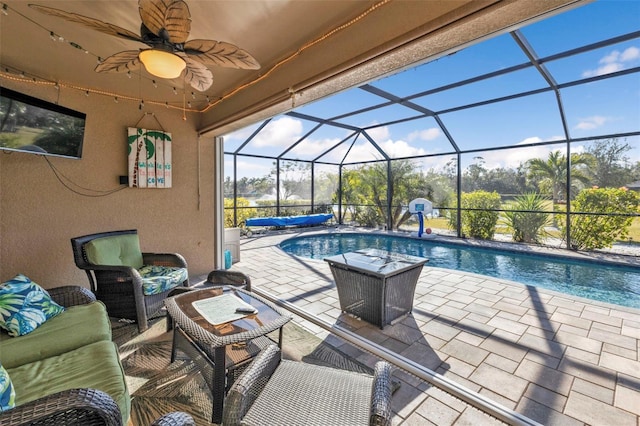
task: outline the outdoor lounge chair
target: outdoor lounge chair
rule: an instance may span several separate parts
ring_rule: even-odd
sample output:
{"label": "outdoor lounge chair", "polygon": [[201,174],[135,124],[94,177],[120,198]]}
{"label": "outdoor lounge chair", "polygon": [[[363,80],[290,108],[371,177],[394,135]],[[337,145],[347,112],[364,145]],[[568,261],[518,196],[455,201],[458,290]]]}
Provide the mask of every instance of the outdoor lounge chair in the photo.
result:
{"label": "outdoor lounge chair", "polygon": [[239,271],[223,270],[213,270],[208,274],[206,282],[203,284],[206,286],[230,286],[242,288],[248,291],[251,291],[251,280],[249,276]]}
{"label": "outdoor lounge chair", "polygon": [[189,285],[186,259],[177,253],[141,253],[137,230],[124,230],[92,234],[73,238],[71,242],[76,265],[87,273],[91,288],[97,298],[106,305],[109,316],[137,321],[140,333],[148,328],[148,321],[159,314],[164,306],[163,301],[175,287]]}
{"label": "outdoor lounge chair", "polygon": [[383,360],[376,364],[373,376],[322,366],[286,360],[281,360],[281,352],[277,346],[271,344],[261,352],[234,383],[228,393],[225,403],[223,415],[224,426],[276,424],[299,425],[324,424],[347,425],[390,425],[392,397],[391,365]]}

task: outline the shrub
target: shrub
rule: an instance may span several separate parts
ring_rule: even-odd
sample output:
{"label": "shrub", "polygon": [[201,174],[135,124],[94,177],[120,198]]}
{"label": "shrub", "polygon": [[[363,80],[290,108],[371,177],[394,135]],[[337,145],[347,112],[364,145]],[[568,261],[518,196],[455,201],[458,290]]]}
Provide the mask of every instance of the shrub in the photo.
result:
{"label": "shrub", "polygon": [[[539,243],[541,238],[546,234],[545,228],[550,222],[550,215],[539,210],[544,210],[546,198],[536,193],[528,193],[515,197],[515,202],[510,210],[504,213],[505,223],[512,232],[512,240],[518,242],[535,243]],[[533,212],[524,212],[526,211],[535,211]]]}
{"label": "shrub", "polygon": [[[501,204],[501,200],[500,195],[496,192],[490,192],[480,190],[469,193],[461,193],[461,229],[464,236],[482,239],[492,239],[495,233],[495,228],[498,222],[499,214],[496,210],[500,208]],[[457,224],[456,209],[452,209],[447,212],[450,227],[455,228]]]}
{"label": "shrub", "polygon": [[[640,204],[640,198],[638,194],[625,188],[595,188],[582,190],[571,203],[571,211],[581,213],[602,213],[606,215],[572,214],[570,221],[571,233],[569,247],[576,250],[590,250],[611,247],[617,239],[625,239],[634,217],[629,215],[638,213],[638,208]],[[561,230],[566,234],[566,226],[560,225]]]}
{"label": "shrub", "polygon": [[[243,225],[247,218],[256,217],[256,208],[246,208],[250,206],[250,202],[246,198],[238,197],[237,200],[237,221],[238,225]],[[233,218],[233,198],[224,198],[224,224],[225,228],[229,228],[234,227]]]}
{"label": "shrub", "polygon": [[365,206],[364,208],[358,208],[356,216],[354,218],[359,226],[370,227],[376,227],[381,224],[385,223],[385,219],[379,212],[377,208],[369,206]]}

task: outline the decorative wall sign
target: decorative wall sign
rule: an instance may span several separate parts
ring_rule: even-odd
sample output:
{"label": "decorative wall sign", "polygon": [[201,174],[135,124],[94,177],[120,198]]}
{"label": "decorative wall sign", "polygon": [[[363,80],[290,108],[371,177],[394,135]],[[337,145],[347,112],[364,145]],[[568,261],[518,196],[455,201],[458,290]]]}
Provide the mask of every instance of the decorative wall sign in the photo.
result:
{"label": "decorative wall sign", "polygon": [[128,160],[129,182],[129,187],[148,188],[170,188],[172,184],[171,143],[172,139],[171,134],[162,130],[150,130],[139,128],[134,128],[128,127]]}

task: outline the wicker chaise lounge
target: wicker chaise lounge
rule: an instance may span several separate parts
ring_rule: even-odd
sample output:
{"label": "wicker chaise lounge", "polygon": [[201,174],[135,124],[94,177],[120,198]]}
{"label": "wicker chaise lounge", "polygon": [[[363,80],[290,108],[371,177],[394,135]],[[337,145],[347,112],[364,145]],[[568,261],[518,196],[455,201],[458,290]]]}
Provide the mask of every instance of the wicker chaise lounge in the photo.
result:
{"label": "wicker chaise lounge", "polygon": [[[126,424],[124,418],[129,418],[128,402],[123,403],[123,397],[129,402],[129,395],[122,375],[122,386],[125,390],[123,395],[111,395],[104,391],[92,387],[70,388],[44,395],[36,399],[23,403],[18,403],[21,391],[31,386],[40,387],[46,390],[64,388],[64,383],[58,378],[43,377],[43,371],[52,371],[46,364],[35,361],[39,366],[33,370],[38,379],[19,386],[15,381],[17,406],[4,411],[0,410],[0,425],[5,426],[122,426]],[[20,360],[27,362],[26,358],[54,358],[62,360],[65,354],[58,355],[57,349],[42,333],[54,335],[53,340],[61,342],[62,346],[70,347],[78,342],[85,342],[88,346],[92,340],[107,339],[112,346],[111,331],[104,309],[88,289],[78,286],[64,286],[46,290],[53,300],[67,309],[66,314],[78,319],[85,313],[89,316],[84,322],[91,325],[85,328],[91,330],[91,336],[82,336],[78,327],[73,327],[68,321],[60,323],[65,312],[30,334],[37,345],[24,345],[21,351],[15,347],[16,343],[21,344],[18,339],[30,339],[29,335],[20,337],[0,336],[0,361],[9,366]],[[100,386],[89,379],[83,380],[82,371],[92,374],[91,368],[102,368],[102,364],[88,357],[85,366],[81,365],[82,359],[77,359],[71,365],[63,366],[73,373],[74,384],[83,383],[87,386]],[[193,418],[185,412],[174,412],[163,415],[153,422],[152,426],[196,426]],[[117,370],[123,375],[115,348],[112,354],[118,365]],[[89,353],[98,356],[106,355],[96,350]],[[112,376],[108,381],[117,382],[120,376]],[[105,322],[96,316],[100,311],[104,317]],[[97,323],[106,322],[106,327],[100,327]],[[17,371],[24,367],[13,366]],[[10,377],[13,369],[8,368]],[[39,380],[44,384],[33,383]],[[112,390],[119,386],[110,386]],[[72,332],[73,336],[65,335]],[[56,365],[53,361],[49,366]]]}
{"label": "wicker chaise lounge", "polygon": [[383,360],[376,364],[373,376],[321,366],[285,360],[281,360],[281,353],[277,346],[271,345],[262,351],[235,382],[229,391],[224,407],[223,422],[225,426],[246,425],[285,424],[290,426],[299,425],[389,425],[391,417],[391,398],[392,392],[391,365]]}
{"label": "wicker chaise lounge", "polygon": [[[0,353],[0,359],[7,370],[16,390],[16,407],[0,413],[0,422],[3,426],[26,425],[121,425],[129,415],[129,396],[115,347],[111,341],[110,328],[104,307],[95,301],[95,296],[87,289],[76,285],[49,289],[48,293],[55,302],[65,307],[66,311],[24,336],[14,337],[3,334],[0,338],[3,347]],[[76,373],[66,382],[60,377],[50,377],[54,370],[72,371]],[[88,378],[78,373],[92,366],[99,369],[111,367],[98,375],[88,371]],[[105,358],[112,358],[111,362],[102,359],[97,362],[84,356],[85,352]],[[81,321],[88,322],[88,318],[93,318],[93,327],[76,323]],[[34,389],[42,389],[42,393],[32,401]],[[64,360],[69,361],[73,365],[57,365]],[[98,386],[105,386],[99,391]],[[20,399],[27,399],[21,404]],[[85,331],[92,329],[91,334]]]}

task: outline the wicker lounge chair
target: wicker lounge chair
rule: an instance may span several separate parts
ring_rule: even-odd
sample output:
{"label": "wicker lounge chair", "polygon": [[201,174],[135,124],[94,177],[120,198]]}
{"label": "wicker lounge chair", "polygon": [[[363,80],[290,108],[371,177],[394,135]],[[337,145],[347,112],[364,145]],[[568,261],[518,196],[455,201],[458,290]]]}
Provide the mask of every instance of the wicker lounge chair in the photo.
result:
{"label": "wicker lounge chair", "polygon": [[[159,314],[164,306],[163,302],[173,288],[154,294],[144,294],[143,287],[143,278],[137,268],[125,265],[103,265],[90,263],[87,253],[87,244],[98,239],[133,235],[137,237],[137,230],[125,230],[99,233],[72,238],[71,242],[76,265],[87,273],[91,288],[97,298],[105,304],[110,317],[134,320],[138,323],[139,332],[142,332],[148,328],[148,321]],[[187,268],[186,260],[181,255],[174,253],[146,253],[142,252],[142,263],[146,266],[157,266],[183,268]],[[189,286],[188,277],[181,285]]]}
{"label": "wicker lounge chair", "polygon": [[250,277],[243,273],[238,271],[224,270],[213,270],[208,275],[207,280],[204,284],[205,287],[210,286],[230,286],[242,288],[248,291],[251,291],[251,282]]}
{"label": "wicker lounge chair", "polygon": [[273,424],[302,425],[390,425],[392,397],[391,365],[384,361],[377,362],[373,376],[321,366],[286,360],[281,360],[280,350],[272,345],[263,350],[235,382],[229,391],[224,407],[223,422],[224,426]]}

